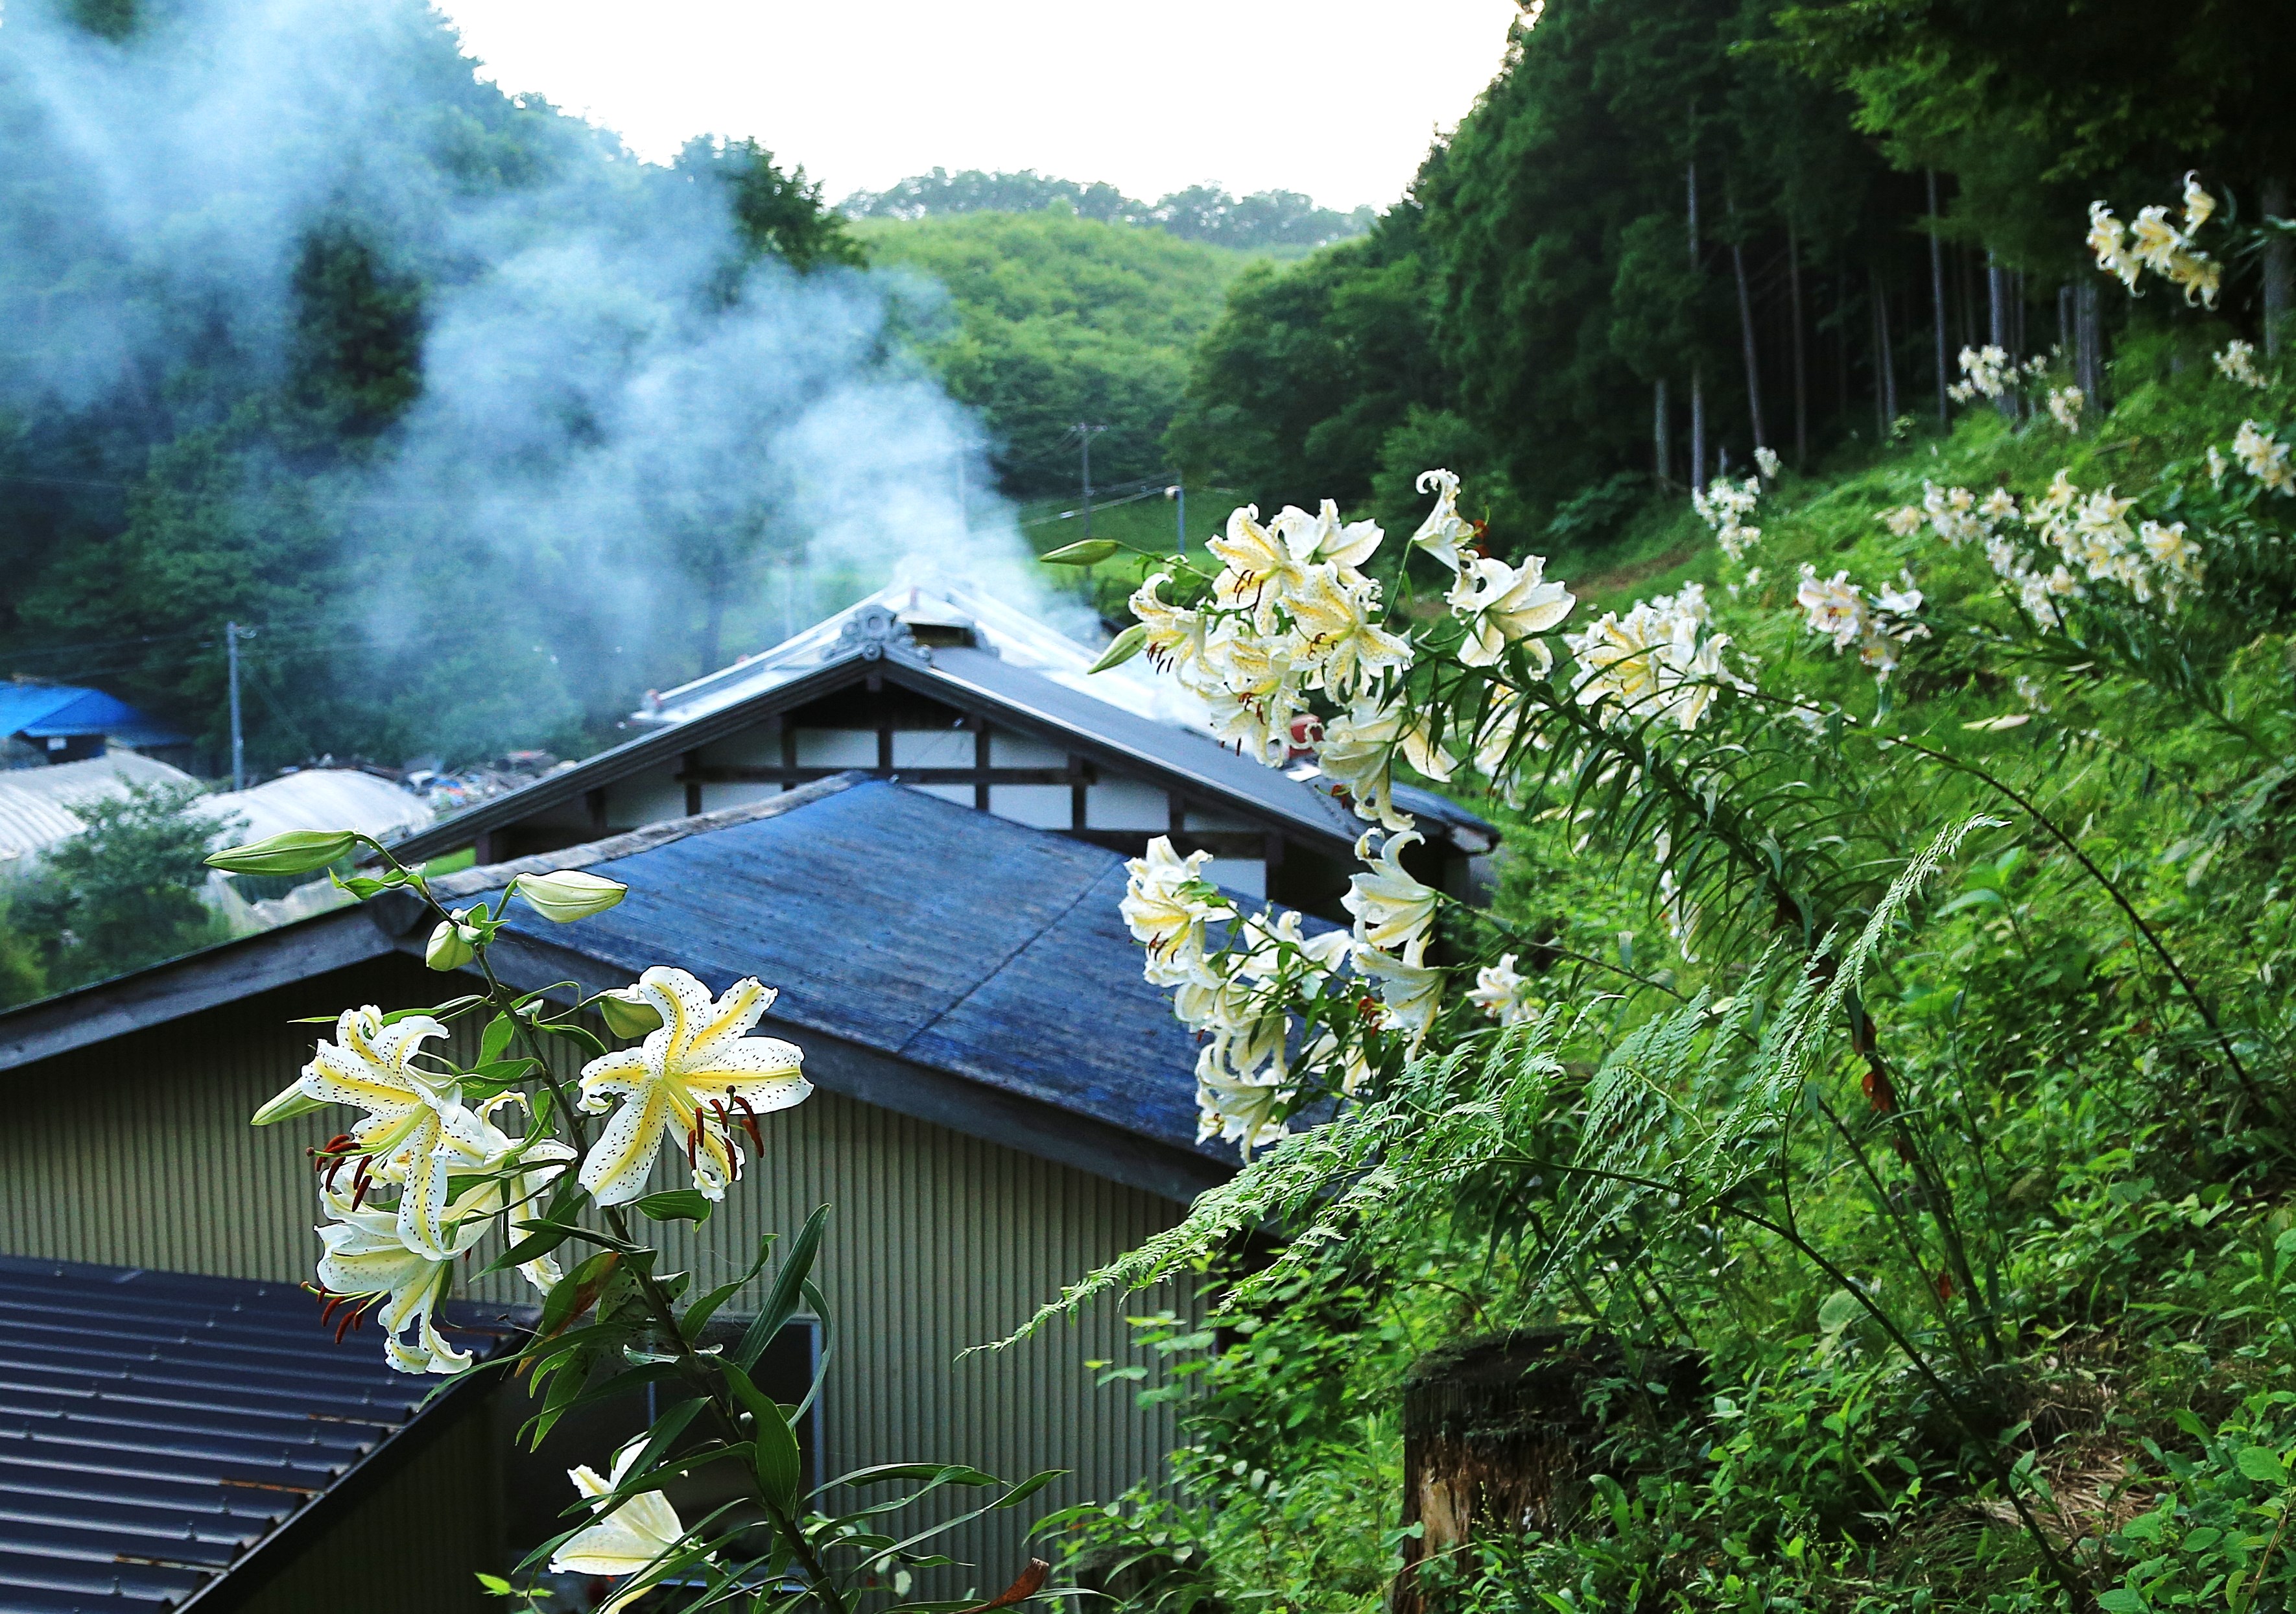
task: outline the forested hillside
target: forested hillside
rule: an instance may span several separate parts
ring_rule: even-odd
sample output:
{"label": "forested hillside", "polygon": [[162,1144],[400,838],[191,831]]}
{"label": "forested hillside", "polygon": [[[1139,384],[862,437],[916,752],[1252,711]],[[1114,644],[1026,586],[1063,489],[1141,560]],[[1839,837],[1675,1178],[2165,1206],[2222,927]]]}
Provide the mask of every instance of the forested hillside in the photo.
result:
{"label": "forested hillside", "polygon": [[1345,214],[1318,205],[1305,193],[1269,190],[1239,198],[1216,185],[1198,184],[1168,193],[1152,204],[1132,198],[1105,182],[1078,183],[1034,172],[947,171],[939,168],[878,192],[858,192],[839,205],[841,212],[857,218],[917,219],[980,212],[1031,213],[1059,206],[1089,220],[1152,227],[1187,240],[1282,257],[1296,256],[1314,248],[1363,233],[1374,220],[1378,210],[1365,206]]}
{"label": "forested hillside", "polygon": [[[963,554],[953,485],[975,431],[886,340],[886,291],[854,271],[859,250],[800,170],[750,143],[696,140],[668,166],[640,164],[600,130],[476,80],[443,20],[417,0],[303,9],[283,32],[258,8],[217,0],[82,5],[12,6],[0,37],[0,671],[101,684],[177,723],[222,755],[226,621],[244,626],[250,757],[258,769],[326,754],[466,759],[521,744],[582,751],[649,686],[689,676],[854,586],[847,569],[881,576],[899,545],[850,514],[865,496],[915,482],[901,532]],[[506,678],[471,654],[472,624],[512,636],[530,664]]]}
{"label": "forested hillside", "polygon": [[906,268],[947,293],[947,307],[921,317],[916,335],[926,359],[955,398],[980,411],[1003,487],[1016,496],[1078,493],[1080,476],[1078,423],[1094,426],[1092,462],[1095,482],[1106,487],[1165,474],[1169,464],[1162,439],[1184,392],[1191,355],[1220,313],[1225,291],[1251,260],[1243,253],[1132,224],[1083,217],[1057,200],[1035,211],[975,210],[857,220],[850,231],[880,266]]}
{"label": "forested hillside", "polygon": [[[2057,222],[2099,196],[2151,188],[2199,164],[2251,215],[2284,210],[2291,121],[2259,70],[2290,27],[2285,7],[2217,7],[2162,38],[2140,9],[2117,6],[2075,27],[2059,4],[1916,6],[1903,17],[1860,4],[1572,0],[1517,28],[1508,62],[1368,237],[1245,279],[1201,354],[1171,447],[1192,474],[1261,490],[1265,504],[1332,494],[1400,520],[1410,475],[1426,463],[1476,472],[1502,545],[1601,540],[1654,487],[1697,486],[1767,446],[1804,467],[1945,419],[1961,348],[1998,345],[2021,358],[2063,348],[2062,367],[2095,395],[2114,333],[2157,323],[2161,302],[2102,303]],[[2287,275],[2284,246],[2272,274],[2247,273],[2228,290],[2225,309],[2255,324]]]}

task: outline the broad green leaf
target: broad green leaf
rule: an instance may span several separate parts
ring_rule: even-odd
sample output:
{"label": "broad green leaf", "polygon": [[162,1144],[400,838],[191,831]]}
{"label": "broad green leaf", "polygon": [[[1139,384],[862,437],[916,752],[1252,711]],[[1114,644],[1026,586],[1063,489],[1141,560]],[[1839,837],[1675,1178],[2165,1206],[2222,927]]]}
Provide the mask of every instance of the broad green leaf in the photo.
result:
{"label": "broad green leaf", "polygon": [[496,1013],[482,1032],[480,1059],[482,1067],[498,1061],[510,1045],[515,1031],[515,1023],[507,1014]]}
{"label": "broad green leaf", "polygon": [[795,1315],[822,1238],[830,1208],[824,1204],[813,1213],[793,1241],[766,1300],[734,1355],[734,1360],[745,1370],[753,1366],[766,1348]]}
{"label": "broad green leaf", "polygon": [[630,1202],[631,1208],[654,1221],[688,1220],[698,1224],[708,1222],[714,1208],[714,1203],[699,1191],[691,1188],[660,1192],[644,1196]]}
{"label": "broad green leaf", "polygon": [[2289,1479],[2288,1469],[2282,1458],[2267,1446],[2249,1446],[2241,1450],[2236,1460],[2241,1474],[2252,1480],[2276,1486],[2285,1486]]}
{"label": "broad green leaf", "polygon": [[801,1456],[796,1437],[782,1407],[760,1391],[739,1366],[730,1362],[720,1362],[720,1371],[752,1420],[753,1465],[765,1497],[785,1514],[797,1512],[802,1476]]}

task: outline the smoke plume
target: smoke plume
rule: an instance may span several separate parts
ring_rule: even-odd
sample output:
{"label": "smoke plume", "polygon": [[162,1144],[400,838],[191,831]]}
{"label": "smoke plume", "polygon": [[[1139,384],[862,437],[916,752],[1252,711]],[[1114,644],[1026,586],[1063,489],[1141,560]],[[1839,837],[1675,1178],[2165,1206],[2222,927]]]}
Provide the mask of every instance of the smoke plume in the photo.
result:
{"label": "smoke plume", "polygon": [[[721,181],[703,169],[642,165],[610,135],[480,83],[447,27],[416,0],[15,0],[0,29],[0,139],[13,173],[0,201],[0,406],[50,432],[165,417],[146,437],[179,444],[194,427],[238,447],[234,518],[253,529],[314,535],[311,562],[330,577],[324,621],[276,628],[332,636],[329,676],[394,684],[389,733],[411,747],[465,752],[531,739],[767,643],[902,568],[1027,595],[1025,549],[989,485],[978,423],[903,355],[897,332],[931,315],[912,287],[844,267],[799,274],[772,257],[745,259]],[[341,442],[313,444],[236,417],[186,422],[179,401],[187,376],[234,397],[291,389],[308,330],[315,243],[353,243],[336,258],[405,292],[420,389],[382,404],[372,433],[347,416]]]}

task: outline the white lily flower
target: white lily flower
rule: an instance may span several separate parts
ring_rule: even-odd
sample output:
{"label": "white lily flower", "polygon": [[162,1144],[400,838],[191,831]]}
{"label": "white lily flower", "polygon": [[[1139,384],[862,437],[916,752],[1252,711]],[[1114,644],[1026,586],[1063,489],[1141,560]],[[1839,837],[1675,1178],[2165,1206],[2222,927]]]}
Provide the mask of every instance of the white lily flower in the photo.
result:
{"label": "white lily flower", "polygon": [[1529,984],[1515,969],[1516,954],[1507,952],[1494,964],[1479,969],[1476,987],[1466,995],[1468,1000],[1505,1028],[1534,1019],[1539,1008]]}
{"label": "white lily flower", "polygon": [[1159,835],[1149,843],[1144,857],[1128,860],[1128,889],[1119,908],[1135,939],[1143,944],[1148,953],[1147,975],[1152,984],[1170,986],[1202,974],[1201,950],[1204,922],[1216,905],[1200,895],[1189,895],[1183,888],[1202,880],[1201,869],[1210,854],[1200,850],[1182,859],[1176,852],[1168,837]]}
{"label": "white lily flower", "polygon": [[2214,356],[2215,369],[2226,379],[2251,389],[2259,389],[2267,385],[2266,380],[2254,365],[2255,347],[2251,342],[2234,339]]}
{"label": "white lily flower", "polygon": [[584,1066],[579,1106],[590,1114],[603,1112],[617,1096],[622,1103],[583,1161],[579,1180],[602,1207],[618,1204],[640,1196],[666,1132],[674,1126],[685,1137],[694,1186],[709,1199],[722,1199],[726,1184],[738,1176],[744,1156],[731,1136],[740,1111],[753,1127],[756,1115],[794,1106],[810,1095],[812,1088],[801,1073],[802,1052],[787,1041],[747,1036],[777,995],[752,979],[742,979],[715,1000],[700,980],[686,971],[656,966],[644,971],[634,988],[660,1012],[663,1023],[638,1046],[603,1055]]}
{"label": "white lily flower", "polygon": [[[616,1614],[652,1587],[644,1574],[676,1552],[685,1536],[685,1528],[665,1494],[658,1490],[634,1495],[562,1544],[554,1553],[549,1567],[552,1572],[636,1578],[601,1608],[598,1614]],[[611,1475],[603,1478],[586,1464],[568,1471],[580,1496],[593,1501],[613,1494],[646,1443],[643,1435],[622,1447],[616,1454]]]}
{"label": "white lily flower", "polygon": [[1810,566],[1805,564],[1795,599],[1804,612],[1806,631],[1831,639],[1837,652],[1856,643],[1865,629],[1868,610],[1860,586],[1849,582],[1846,571],[1838,571],[1832,579],[1821,580]]}
{"label": "white lily flower", "polygon": [[330,1220],[316,1229],[324,1249],[316,1274],[330,1302],[347,1301],[355,1315],[373,1306],[384,1331],[386,1361],[403,1372],[453,1374],[470,1365],[470,1353],[457,1351],[439,1334],[431,1315],[451,1282],[454,1258],[477,1243],[487,1229],[483,1220],[470,1223],[442,1258],[409,1248],[400,1235],[395,1213],[388,1208],[355,1207],[352,1196],[324,1189],[321,1200]]}
{"label": "white lily flower", "polygon": [[1146,629],[1144,650],[1153,662],[1172,671],[1192,689],[1205,676],[1204,656],[1208,623],[1201,611],[1168,604],[1160,598],[1160,590],[1172,580],[1168,573],[1160,572],[1149,577],[1131,596],[1129,605],[1136,619]]}
{"label": "white lily flower", "polygon": [[1355,969],[1375,982],[1390,1022],[1412,1032],[1410,1046],[1414,1052],[1431,1025],[1439,1006],[1443,984],[1443,971],[1423,963],[1425,942],[1423,938],[1408,944],[1399,957],[1366,946],[1358,947],[1353,960]]}
{"label": "white lily flower", "polygon": [[398,1210],[399,1235],[408,1249],[439,1258],[447,1253],[441,1225],[449,1174],[499,1155],[509,1141],[463,1103],[458,1078],[450,1072],[432,1071],[415,1062],[422,1043],[447,1036],[447,1028],[431,1017],[414,1014],[387,1025],[380,1010],[371,1005],[345,1012],[338,1020],[335,1043],[321,1041],[291,1090],[313,1100],[347,1104],[365,1111],[368,1118],[350,1131],[348,1156],[365,1157],[357,1173],[401,1185]]}
{"label": "white lily flower", "polygon": [[1299,587],[1305,567],[1290,537],[1289,524],[1274,530],[1259,522],[1257,505],[1246,505],[1232,511],[1225,535],[1209,540],[1207,547],[1224,565],[1215,582],[1215,598],[1221,608],[1251,610],[1261,633],[1273,631],[1275,609]]}
{"label": "white lily flower", "polygon": [[2296,490],[2296,471],[2291,471],[2289,444],[2277,439],[2255,420],[2244,420],[2236,434],[2232,451],[2244,471],[2268,488],[2284,495]]}
{"label": "white lily flower", "polygon": [[2217,206],[2216,199],[2197,182],[2197,169],[2185,174],[2183,198],[2185,230],[2188,234],[2200,229],[2212,215]]}
{"label": "white lily flower", "polygon": [[1543,581],[1544,558],[1533,555],[1519,569],[1496,559],[1482,558],[1462,569],[1447,599],[1453,612],[1466,620],[1469,632],[1458,652],[1460,660],[1470,667],[1496,665],[1509,643],[1529,638],[1535,671],[1543,677],[1552,668],[1552,654],[1546,644],[1533,637],[1560,625],[1573,609],[1577,598],[1560,583]]}
{"label": "white lily flower", "polygon": [[1422,472],[1415,485],[1421,494],[1435,491],[1438,502],[1410,540],[1413,545],[1432,555],[1456,574],[1462,565],[1461,547],[1472,545],[1478,536],[1474,526],[1459,516],[1456,503],[1461,481],[1454,473],[1440,468]]}
{"label": "white lily flower", "polygon": [[1267,1079],[1236,1070],[1228,1057],[1229,1045],[1226,1039],[1217,1039],[1200,1052],[1198,1065],[1199,1143],[1216,1137],[1238,1143],[1247,1161],[1254,1150],[1273,1143],[1289,1132],[1281,1114],[1296,1097],[1296,1089],[1284,1085],[1280,1064]]}
{"label": "white lily flower", "polygon": [[2135,291],[2141,269],[2136,260],[2127,252],[2124,243],[2125,227],[2104,201],[2094,201],[2090,208],[2091,227],[2087,241],[2100,269],[2119,278],[2129,291]]}
{"label": "white lily flower", "polygon": [[1326,498],[1316,518],[1306,518],[1304,512],[1287,509],[1277,520],[1298,515],[1307,526],[1292,545],[1295,553],[1310,564],[1333,564],[1343,584],[1350,586],[1365,579],[1360,569],[1384,540],[1383,529],[1372,520],[1341,524],[1336,502]]}
{"label": "white lily flower", "polygon": [[1342,905],[1355,917],[1357,941],[1384,952],[1393,952],[1424,937],[1431,926],[1440,893],[1414,878],[1405,869],[1401,860],[1405,849],[1423,840],[1414,831],[1389,836],[1371,870],[1350,876],[1350,889],[1341,896]]}
{"label": "white lily flower", "polygon": [[1304,640],[1304,655],[1315,670],[1314,682],[1343,700],[1383,672],[1408,668],[1414,656],[1410,642],[1377,626],[1373,619],[1380,605],[1380,586],[1375,581],[1359,577],[1350,583],[1337,563],[1320,562],[1308,568],[1298,590],[1288,602],[1296,629]]}

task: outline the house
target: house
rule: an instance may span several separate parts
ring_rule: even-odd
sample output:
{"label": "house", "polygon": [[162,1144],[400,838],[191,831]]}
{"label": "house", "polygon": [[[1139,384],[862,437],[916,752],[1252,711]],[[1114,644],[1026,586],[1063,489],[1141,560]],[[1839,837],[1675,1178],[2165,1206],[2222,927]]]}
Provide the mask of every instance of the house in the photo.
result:
{"label": "house", "polygon": [[[957,1359],[966,1348],[1001,1337],[1062,1285],[1175,1223],[1190,1197],[1228,1176],[1232,1156],[1196,1143],[1193,1041],[1141,971],[1116,906],[1127,877],[1116,850],[850,773],[538,856],[441,877],[441,896],[463,903],[501,889],[522,868],[585,867],[630,885],[619,907],[567,926],[513,907],[495,968],[518,988],[619,987],[654,963],[685,966],[716,989],[750,974],[782,990],[765,1028],[802,1045],[816,1095],[769,1120],[762,1156],[706,1226],[665,1225],[666,1265],[709,1279],[739,1267],[763,1232],[793,1232],[817,1204],[835,1207],[819,1273],[835,1332],[815,1447],[827,1474],[886,1460],[955,1459],[1015,1477],[1046,1467],[1070,1470],[1045,1503],[1115,1495],[1156,1471],[1172,1437],[1168,1409],[1138,1407],[1125,1387],[1099,1389],[1085,1363],[1127,1354],[1125,1312],[1187,1302],[1160,1294],[1100,1307],[1010,1351]],[[314,1204],[303,1150],[335,1128],[336,1117],[311,1116],[258,1133],[246,1118],[295,1076],[315,1035],[295,1017],[437,1002],[456,987],[419,963],[429,926],[411,899],[329,913],[0,1017],[0,1070],[11,1120],[0,1133],[0,1254],[279,1284],[309,1274]],[[422,1592],[333,1577],[308,1594],[336,1611],[482,1607],[466,1581]],[[1000,1588],[1025,1559],[1022,1520],[1002,1517],[952,1538],[976,1585]],[[505,1515],[554,1495],[555,1479],[495,1471]],[[495,1317],[524,1298],[514,1280],[474,1291]],[[357,1562],[373,1544],[342,1520],[337,1551]],[[507,1428],[463,1462],[507,1462]],[[546,1446],[558,1469],[604,1454]]]}
{"label": "house", "polygon": [[108,745],[145,750],[188,747],[188,737],[100,690],[86,687],[12,680],[0,685],[0,740],[24,762],[71,763],[103,755]]}
{"label": "house", "polygon": [[[1142,661],[1092,674],[1097,652],[1002,602],[963,591],[896,585],[758,656],[654,698],[631,720],[638,737],[406,838],[394,850],[410,862],[471,850],[480,863],[523,856],[674,818],[757,800],[851,768],[901,782],[957,804],[1131,856],[1156,835],[1168,835],[1178,850],[1210,852],[1210,878],[1241,894],[1336,918],[1365,823],[1303,764],[1285,773],[1234,753],[1206,732],[1201,704]],[[1408,859],[1418,877],[1462,897],[1472,894],[1499,838],[1492,826],[1431,792],[1399,788],[1396,799],[1417,816],[1427,840]]]}

